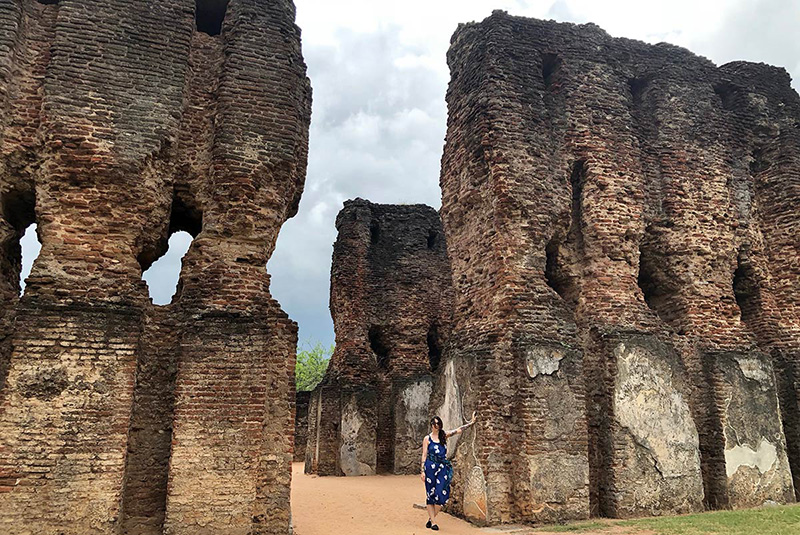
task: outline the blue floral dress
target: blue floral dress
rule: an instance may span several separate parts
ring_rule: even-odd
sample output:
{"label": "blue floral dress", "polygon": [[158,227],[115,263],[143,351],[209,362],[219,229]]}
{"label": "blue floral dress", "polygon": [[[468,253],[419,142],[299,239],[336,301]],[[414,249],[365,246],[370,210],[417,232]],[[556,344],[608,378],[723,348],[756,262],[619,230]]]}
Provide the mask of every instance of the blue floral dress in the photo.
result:
{"label": "blue floral dress", "polygon": [[446,457],[447,450],[445,445],[434,441],[429,436],[428,454],[425,465],[426,504],[444,505],[450,496],[450,485],[452,478],[452,467],[450,462]]}

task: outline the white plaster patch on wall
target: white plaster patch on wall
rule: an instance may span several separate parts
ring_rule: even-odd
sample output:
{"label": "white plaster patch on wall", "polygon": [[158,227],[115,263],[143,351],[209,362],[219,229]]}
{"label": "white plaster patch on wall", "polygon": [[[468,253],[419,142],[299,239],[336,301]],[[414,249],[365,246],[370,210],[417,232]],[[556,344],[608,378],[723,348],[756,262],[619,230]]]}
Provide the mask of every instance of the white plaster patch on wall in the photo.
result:
{"label": "white plaster patch on wall", "polygon": [[771,384],[770,377],[770,372],[764,362],[756,358],[737,356],[735,359],[743,375],[748,379],[758,381],[762,386],[762,388],[767,387]]}
{"label": "white plaster patch on wall", "polygon": [[[449,360],[446,366],[443,379],[445,388],[445,392],[443,404],[439,408],[436,414],[441,418],[446,429],[450,429],[459,426],[463,423],[463,409],[461,401],[461,395],[455,371],[455,365],[453,360]],[[448,439],[448,457],[454,457],[460,435],[455,435]]]}
{"label": "white plaster patch on wall", "polygon": [[411,429],[415,429],[421,420],[427,420],[430,399],[432,391],[432,382],[428,380],[414,382],[410,384],[401,392],[402,401],[406,410],[405,415],[406,422]]}
{"label": "white plaster patch on wall", "polygon": [[672,375],[667,363],[651,354],[643,347],[620,344],[614,350],[617,363],[617,387],[615,391],[615,415],[621,426],[627,428],[637,442],[649,451],[663,477],[681,477],[700,472],[699,437],[687,402],[672,382]]}
{"label": "white plaster patch on wall", "polygon": [[483,472],[479,466],[474,466],[471,471],[467,474],[464,488],[463,507],[464,515],[473,522],[477,521],[484,522],[488,520],[486,483]]}
{"label": "white plaster patch on wall", "polygon": [[369,475],[373,473],[372,467],[365,463],[359,461],[358,456],[358,435],[364,421],[359,413],[357,403],[355,397],[350,397],[342,412],[340,433],[341,437],[340,460],[342,470],[346,476]]}
{"label": "white plaster patch on wall", "polygon": [[763,437],[759,442],[757,450],[754,450],[749,447],[738,444],[732,448],[725,449],[726,470],[728,478],[732,477],[740,467],[745,466],[753,468],[758,468],[759,472],[763,474],[772,468],[778,460],[777,447]]}
{"label": "white plaster patch on wall", "polygon": [[528,375],[532,378],[542,375],[551,375],[559,369],[560,362],[565,356],[564,352],[558,349],[546,347],[530,347],[526,353],[526,366]]}
{"label": "white plaster patch on wall", "polygon": [[589,469],[588,458],[584,455],[569,455],[558,452],[549,452],[529,456],[528,460],[531,486],[532,512],[539,514],[550,504],[557,503],[565,504],[577,495],[581,495],[588,491],[589,483]]}

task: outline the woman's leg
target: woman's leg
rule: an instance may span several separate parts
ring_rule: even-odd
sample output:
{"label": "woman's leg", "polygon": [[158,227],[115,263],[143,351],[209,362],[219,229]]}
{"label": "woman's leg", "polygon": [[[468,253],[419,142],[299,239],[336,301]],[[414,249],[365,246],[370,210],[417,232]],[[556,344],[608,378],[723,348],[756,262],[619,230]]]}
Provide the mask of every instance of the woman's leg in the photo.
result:
{"label": "woman's leg", "polygon": [[435,507],[436,506],[431,504],[427,504],[426,508],[428,513],[429,519],[433,524],[436,514]]}

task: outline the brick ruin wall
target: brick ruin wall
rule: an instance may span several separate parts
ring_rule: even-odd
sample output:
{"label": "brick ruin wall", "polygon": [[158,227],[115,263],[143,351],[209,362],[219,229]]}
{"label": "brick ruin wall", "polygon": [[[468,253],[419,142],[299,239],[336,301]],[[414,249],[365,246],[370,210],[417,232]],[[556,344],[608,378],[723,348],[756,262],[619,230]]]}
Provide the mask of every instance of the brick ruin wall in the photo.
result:
{"label": "brick ruin wall", "polygon": [[[270,297],[266,266],[282,223],[296,212],[304,181],[311,97],[291,2],[284,0],[164,0],[157,2],[118,0],[0,0],[0,347],[0,532],[7,534],[285,534],[289,529],[289,490],[292,449],[296,326]],[[169,306],[153,306],[141,274],[166,251],[168,235],[183,229],[195,237],[183,261],[178,291]],[[20,236],[34,222],[42,247],[20,299]]]}
{"label": "brick ruin wall", "polygon": [[295,412],[294,423],[295,427],[293,461],[296,462],[304,462],[305,460],[308,432],[308,412],[311,395],[311,391],[297,391],[295,398]]}
{"label": "brick ruin wall", "polygon": [[451,509],[479,523],[552,521],[596,515],[623,517],[794,501],[794,488],[800,488],[800,442],[798,402],[800,367],[800,101],[784,69],[737,61],[720,67],[681,48],[613,38],[599,28],[517,18],[498,11],[482,22],[459,26],[447,56],[452,76],[447,95],[449,121],[441,174],[442,216],[453,273],[455,302],[451,337],[430,404],[452,426],[477,408],[482,423],[459,440]]}
{"label": "brick ruin wall", "polygon": [[357,199],[345,203],[336,220],[338,234],[332,258],[330,307],[336,336],[336,346],[324,379],[313,393],[310,403],[306,471],[325,475],[363,475],[379,473],[418,474],[421,440],[428,431],[429,411],[428,403],[432,388],[432,378],[448,340],[452,299],[450,270],[441,222],[437,211],[423,205],[380,205]]}

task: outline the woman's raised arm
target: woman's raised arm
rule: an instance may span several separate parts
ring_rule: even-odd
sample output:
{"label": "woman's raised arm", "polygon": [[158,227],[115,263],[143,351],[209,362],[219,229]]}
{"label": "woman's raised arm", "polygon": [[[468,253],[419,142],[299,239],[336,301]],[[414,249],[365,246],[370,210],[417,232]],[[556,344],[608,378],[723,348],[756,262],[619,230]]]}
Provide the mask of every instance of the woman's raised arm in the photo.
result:
{"label": "woman's raised arm", "polygon": [[472,420],[466,424],[463,425],[453,430],[447,431],[446,434],[447,437],[453,436],[453,435],[462,433],[464,429],[468,428],[475,424],[476,420],[477,413],[478,412],[474,411],[472,416]]}

